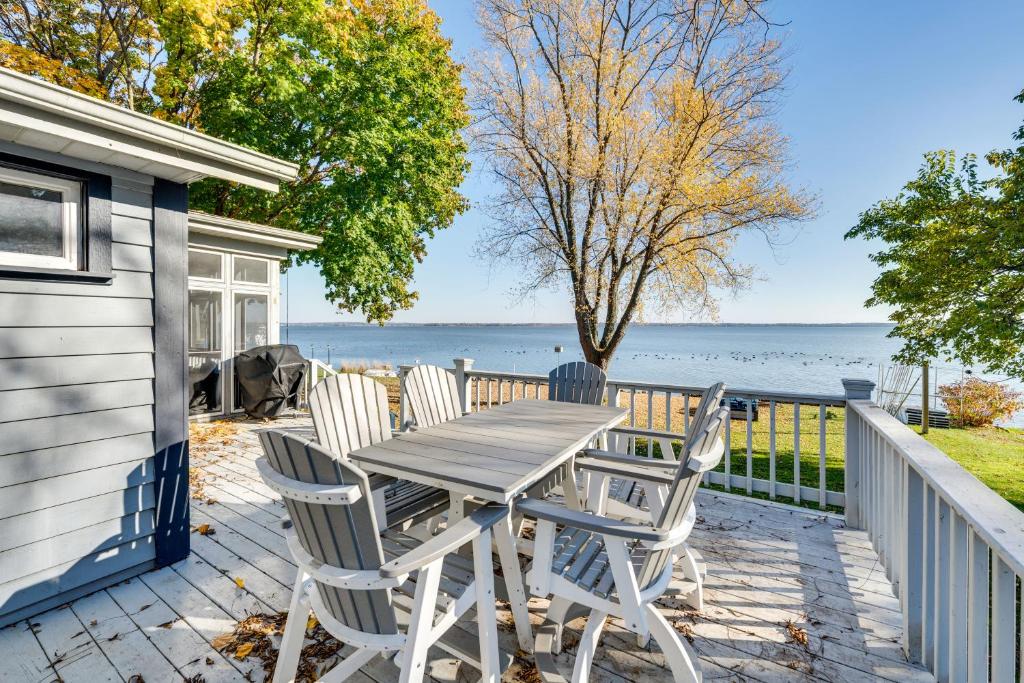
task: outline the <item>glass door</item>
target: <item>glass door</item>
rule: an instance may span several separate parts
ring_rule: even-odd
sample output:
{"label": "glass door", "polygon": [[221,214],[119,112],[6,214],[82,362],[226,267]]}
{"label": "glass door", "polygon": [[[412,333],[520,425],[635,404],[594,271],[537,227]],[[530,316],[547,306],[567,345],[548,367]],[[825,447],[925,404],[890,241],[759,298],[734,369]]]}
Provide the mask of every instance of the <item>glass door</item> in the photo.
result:
{"label": "glass door", "polygon": [[194,289],[189,288],[189,307],[188,356],[190,393],[189,415],[197,415],[222,412],[223,343],[223,295],[222,291]]}
{"label": "glass door", "polygon": [[234,297],[234,336],[235,352],[241,352],[255,347],[268,345],[269,341],[269,323],[268,296],[264,294],[235,292]]}
{"label": "glass door", "polygon": [[[233,308],[234,330],[233,341],[235,354],[257,347],[265,346],[270,343],[269,332],[269,322],[268,295],[263,293],[233,292]],[[236,379],[234,386],[234,396],[233,407],[236,411],[242,408],[240,397],[240,388]]]}

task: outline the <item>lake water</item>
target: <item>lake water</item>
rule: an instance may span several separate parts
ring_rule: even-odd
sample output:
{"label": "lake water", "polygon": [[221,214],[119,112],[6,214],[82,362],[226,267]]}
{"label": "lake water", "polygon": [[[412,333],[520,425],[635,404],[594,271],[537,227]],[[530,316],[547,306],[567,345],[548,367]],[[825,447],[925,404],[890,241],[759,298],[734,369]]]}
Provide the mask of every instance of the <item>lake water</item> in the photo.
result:
{"label": "lake water", "polygon": [[[841,378],[862,378],[877,382],[880,366],[884,368],[901,343],[886,336],[892,325],[732,325],[632,325],[614,357],[609,376],[618,379],[704,387],[719,380],[734,388],[842,395]],[[473,358],[475,369],[545,374],[560,362],[582,359],[575,325],[428,325],[394,324],[386,326],[324,323],[282,325],[281,340],[298,345],[303,355],[337,365],[342,362],[379,362],[393,365],[425,363],[451,367],[454,357]],[[939,363],[934,365],[933,386],[962,379],[962,369]],[[1024,427],[1024,410],[1007,423]],[[1007,379],[976,372],[979,377],[1003,381]],[[1018,391],[1024,387],[1018,380],[1007,382]],[[556,357],[554,346],[561,345],[564,351]],[[906,404],[921,405],[914,397]]]}
{"label": "lake water", "polygon": [[[732,387],[837,394],[842,393],[841,378],[850,377],[877,380],[879,364],[886,364],[899,343],[886,337],[890,325],[636,325],[630,328],[614,359],[608,375],[614,378],[702,386],[721,379]],[[582,359],[574,325],[407,325],[295,324],[281,330],[281,339],[298,345],[304,355],[337,364],[342,361],[375,361],[393,364],[428,363],[451,367],[454,357],[473,357],[477,369],[546,373],[559,362]],[[565,350],[556,358],[554,346],[561,345]]]}

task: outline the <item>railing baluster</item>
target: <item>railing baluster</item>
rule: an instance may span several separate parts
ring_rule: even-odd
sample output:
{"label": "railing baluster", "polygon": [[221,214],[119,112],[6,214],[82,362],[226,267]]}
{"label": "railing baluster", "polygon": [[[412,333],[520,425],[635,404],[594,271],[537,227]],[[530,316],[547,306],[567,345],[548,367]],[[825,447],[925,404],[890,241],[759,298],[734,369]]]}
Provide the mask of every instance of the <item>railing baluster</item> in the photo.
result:
{"label": "railing baluster", "polygon": [[925,573],[922,593],[923,607],[923,620],[922,639],[923,661],[930,671],[934,669],[934,630],[936,610],[934,601],[936,585],[937,556],[935,547],[936,509],[934,491],[926,485],[925,490],[925,519],[923,529]]}
{"label": "railing baluster", "polygon": [[971,531],[969,538],[969,574],[968,583],[970,587],[967,609],[968,616],[967,620],[969,632],[968,641],[968,679],[971,683],[988,681],[989,598],[990,571],[989,558],[989,548],[976,532]]}
{"label": "railing baluster", "polygon": [[905,536],[908,540],[906,548],[906,569],[903,583],[904,587],[903,615],[904,647],[908,660],[914,663],[922,662],[922,646],[924,577],[925,560],[923,551],[925,522],[925,485],[920,475],[910,467],[905,472],[906,481],[904,495],[907,501],[905,521],[906,529]]}
{"label": "railing baluster", "polygon": [[731,427],[732,421],[731,411],[726,421],[725,430],[725,447],[724,451],[725,461],[725,490],[730,491],[732,487],[732,467],[731,458],[732,450]]}
{"label": "railing baluster", "polygon": [[794,499],[795,503],[799,504],[802,498],[801,493],[800,462],[800,403],[796,401],[793,405],[794,419],[794,450],[793,463]]}
{"label": "railing baluster", "polygon": [[776,403],[773,399],[769,405],[770,416],[769,423],[769,498],[773,501],[776,497]]}
{"label": "railing baluster", "polygon": [[822,510],[827,507],[826,448],[826,426],[827,410],[825,404],[819,404],[819,506]]}
{"label": "railing baluster", "polygon": [[[883,441],[882,446],[882,455],[883,463],[880,469],[880,475],[885,478],[882,484],[883,490],[883,507],[892,510],[895,502],[899,500],[896,487],[897,483],[896,464],[900,461],[894,450],[888,443]],[[899,515],[891,513],[883,518],[882,525],[884,536],[882,559],[887,568],[887,578],[893,582],[895,574],[893,558],[896,533],[895,523]]]}
{"label": "railing baluster", "polygon": [[[647,392],[647,429],[653,429],[654,425],[653,415],[654,411],[653,406],[654,406],[653,399],[654,391],[649,389]],[[652,447],[648,443],[649,457],[653,457]]]}
{"label": "railing baluster", "polygon": [[1015,648],[1017,640],[1016,627],[1017,604],[1016,599],[1016,576],[1002,558],[993,553],[991,612],[991,681],[1008,681],[1015,680],[1015,663],[1016,655]]}
{"label": "railing baluster", "polygon": [[688,436],[690,428],[690,396],[688,393],[683,396],[683,430],[684,436]]}
{"label": "railing baluster", "polygon": [[746,494],[751,494],[753,490],[753,466],[752,462],[753,452],[753,444],[752,431],[753,417],[752,398],[746,399]]}
{"label": "railing baluster", "polygon": [[673,396],[671,391],[665,391],[665,411],[666,417],[665,432],[671,432],[672,418],[672,400]]}
{"label": "railing baluster", "polygon": [[949,643],[950,565],[950,524],[949,519],[950,507],[936,495],[938,502],[934,533],[936,570],[935,575],[934,607],[932,614],[934,630],[933,639],[932,670],[938,681],[948,680],[948,661],[945,657]]}

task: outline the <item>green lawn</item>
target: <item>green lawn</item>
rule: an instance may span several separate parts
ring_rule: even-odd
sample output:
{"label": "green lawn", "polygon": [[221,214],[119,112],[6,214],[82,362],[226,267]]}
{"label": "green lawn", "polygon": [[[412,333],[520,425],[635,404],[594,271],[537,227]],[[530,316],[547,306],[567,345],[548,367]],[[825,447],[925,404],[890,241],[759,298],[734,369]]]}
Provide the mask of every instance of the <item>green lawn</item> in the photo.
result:
{"label": "green lawn", "polygon": [[[827,490],[843,492],[844,488],[844,443],[845,409],[832,407],[826,410],[825,429],[825,477]],[[820,474],[820,434],[818,406],[803,405],[800,411],[800,480],[802,485],[817,488]],[[794,412],[791,404],[776,404],[775,468],[777,482],[791,484],[794,480]],[[758,420],[752,423],[750,458],[752,474],[755,479],[769,480],[771,464],[771,449],[769,408],[767,402],[761,406]],[[729,462],[732,474],[745,477],[747,472],[747,437],[745,420],[732,420],[730,432],[731,452]],[[817,498],[801,501],[800,506],[818,509]],[[645,444],[638,440],[638,454],[646,454]],[[776,500],[793,504],[792,499],[779,495]],[[724,472],[726,465],[724,459],[715,471]],[[768,498],[767,494],[754,492],[753,497]],[[660,450],[656,444],[654,455],[661,458]],[[732,491],[744,491],[741,484]],[[829,505],[831,511],[842,511]],[[676,443],[676,451],[682,445]],[[717,490],[724,487],[712,486]]]}
{"label": "green lawn", "polygon": [[931,429],[925,437],[928,441],[947,454],[984,483],[1019,509],[1024,511],[1024,430],[989,427],[974,429]]}

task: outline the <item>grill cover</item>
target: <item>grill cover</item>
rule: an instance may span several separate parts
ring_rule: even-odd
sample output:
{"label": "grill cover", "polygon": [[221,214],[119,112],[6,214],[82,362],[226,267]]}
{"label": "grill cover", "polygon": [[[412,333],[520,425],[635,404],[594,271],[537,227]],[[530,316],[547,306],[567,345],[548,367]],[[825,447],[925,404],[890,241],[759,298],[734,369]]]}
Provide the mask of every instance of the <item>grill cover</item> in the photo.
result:
{"label": "grill cover", "polygon": [[249,416],[261,418],[278,416],[289,406],[297,409],[299,396],[308,364],[296,345],[274,345],[251,348],[235,357],[235,372],[239,388],[239,396],[242,407]]}

